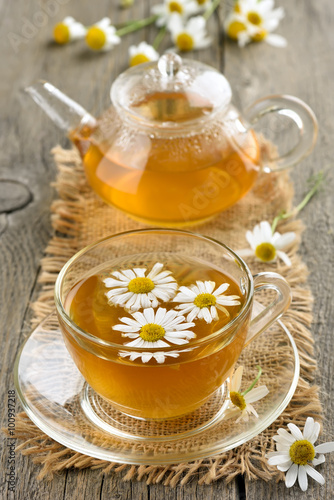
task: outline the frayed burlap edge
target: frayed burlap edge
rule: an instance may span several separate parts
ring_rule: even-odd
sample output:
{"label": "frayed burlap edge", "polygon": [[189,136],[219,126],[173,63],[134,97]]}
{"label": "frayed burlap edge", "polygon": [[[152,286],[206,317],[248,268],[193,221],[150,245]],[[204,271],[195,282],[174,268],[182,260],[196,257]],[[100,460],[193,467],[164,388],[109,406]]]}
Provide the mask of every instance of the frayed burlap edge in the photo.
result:
{"label": "frayed burlap edge", "polygon": [[[275,468],[268,466],[265,454],[274,448],[272,437],[280,427],[292,421],[297,425],[302,426],[307,416],[312,416],[321,421],[322,410],[319,398],[319,387],[310,385],[313,381],[316,368],[313,349],[313,339],[310,333],[310,328],[312,321],[312,295],[306,285],[307,269],[297,254],[300,238],[303,228],[300,220],[284,222],[280,227],[281,232],[295,231],[299,237],[297,241],[290,250],[289,254],[293,259],[293,267],[280,266],[277,270],[286,277],[293,291],[293,304],[284,317],[284,323],[292,333],[300,355],[301,375],[296,391],[289,405],[272,426],[251,441],[216,457],[168,466],[134,466],[107,462],[84,455],[67,448],[51,439],[36,427],[24,412],[17,415],[15,437],[23,442],[16,449],[23,454],[30,456],[34,463],[42,465],[37,479],[47,478],[51,479],[54,473],[58,473],[72,467],[80,469],[86,468],[99,469],[105,474],[124,471],[124,480],[146,480],[146,484],[162,483],[167,486],[183,485],[195,477],[199,484],[208,484],[221,478],[229,482],[242,473],[249,479],[280,480],[285,476]],[[53,311],[53,289],[56,278],[61,268],[73,254],[83,246],[80,240],[80,228],[90,190],[86,182],[79,157],[75,151],[68,151],[58,147],[53,150],[59,173],[55,186],[59,197],[52,205],[52,223],[55,233],[46,249],[46,256],[42,261],[42,271],[38,280],[42,285],[42,290],[37,301],[32,306],[35,314],[31,326],[36,326],[45,316]],[[286,177],[286,205],[291,204],[293,193],[291,184]],[[264,269],[255,266],[251,270],[257,272]],[[280,209],[289,207],[281,205]]]}

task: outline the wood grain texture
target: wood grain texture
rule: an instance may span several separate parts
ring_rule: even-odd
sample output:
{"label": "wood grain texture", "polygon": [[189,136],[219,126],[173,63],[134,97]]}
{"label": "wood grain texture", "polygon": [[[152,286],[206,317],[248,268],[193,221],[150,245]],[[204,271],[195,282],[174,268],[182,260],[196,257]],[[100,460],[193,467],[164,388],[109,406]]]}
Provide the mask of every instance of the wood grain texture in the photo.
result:
{"label": "wood grain texture", "polygon": [[[0,124],[0,178],[21,183],[32,193],[29,202],[16,210],[0,216],[0,273],[2,285],[0,289],[0,311],[2,327],[0,373],[0,405],[1,425],[6,426],[7,391],[14,388],[12,369],[16,354],[25,336],[29,333],[30,303],[37,296],[39,288],[36,284],[40,260],[51,233],[49,207],[54,194],[50,184],[56,174],[49,150],[57,143],[66,145],[67,141],[23,92],[24,87],[39,78],[47,79],[77,100],[93,114],[98,114],[109,104],[109,91],[112,80],[127,67],[127,49],[130,44],[153,39],[152,30],[146,29],[137,34],[130,34],[114,54],[91,54],[79,43],[60,48],[49,42],[53,24],[71,14],[87,25],[109,14],[115,22],[148,16],[151,2],[137,0],[131,11],[119,10],[117,0],[100,0],[96,3],[85,0],[54,0],[54,10],[47,10],[51,3],[44,0],[17,0],[13,2],[0,1],[0,38],[3,76],[0,80],[1,115]],[[331,1],[296,0],[293,4],[287,0],[280,0],[279,4],[285,7],[287,15],[279,30],[288,40],[290,48],[283,50],[272,48],[264,44],[253,45],[241,50],[229,41],[224,48],[218,16],[210,20],[211,35],[215,38],[214,47],[190,56],[224,70],[234,89],[234,102],[243,109],[255,99],[271,93],[291,93],[307,101],[318,116],[320,127],[318,144],[314,153],[293,172],[296,190],[296,201],[300,201],[307,188],[306,181],[311,174],[333,165],[334,103],[334,60],[333,7]],[[236,480],[228,485],[221,481],[208,486],[198,486],[195,482],[172,489],[159,485],[147,485],[142,482],[123,482],[121,475],[116,474],[103,478],[98,470],[70,470],[55,477],[51,483],[37,481],[39,467],[18,453],[16,463],[18,479],[15,496],[8,491],[3,475],[0,482],[0,497],[23,500],[56,499],[98,499],[203,500],[238,499],[257,500],[295,498],[301,499],[333,499],[334,460],[328,456],[325,464],[319,468],[326,477],[326,485],[320,488],[313,482],[305,495],[296,488],[288,490],[281,484],[245,481],[246,492]],[[315,298],[313,333],[316,339],[319,370],[317,381],[321,386],[326,419],[321,441],[334,440],[333,368],[334,348],[332,339],[334,308],[332,289],[334,278],[333,236],[334,208],[333,192],[334,184],[333,175],[330,171],[323,191],[301,215],[306,225],[301,252],[310,270],[310,282]],[[5,447],[1,457],[1,471],[6,470],[7,453]],[[39,18],[41,27],[35,27]],[[275,132],[279,124],[271,127]]]}

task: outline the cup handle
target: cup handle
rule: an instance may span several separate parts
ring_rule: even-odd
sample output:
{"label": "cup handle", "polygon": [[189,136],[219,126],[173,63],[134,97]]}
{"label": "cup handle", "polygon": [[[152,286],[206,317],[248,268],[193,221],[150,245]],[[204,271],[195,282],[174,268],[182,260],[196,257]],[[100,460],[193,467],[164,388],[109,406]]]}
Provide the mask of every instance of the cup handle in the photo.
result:
{"label": "cup handle", "polygon": [[274,290],[276,292],[276,296],[273,301],[269,305],[265,307],[251,320],[244,346],[245,347],[256,338],[282,315],[288,308],[292,299],[291,290],[286,280],[279,274],[271,272],[264,272],[255,275],[253,278],[254,282],[254,294],[258,291],[266,289]]}
{"label": "cup handle", "polygon": [[277,113],[288,117],[294,121],[299,131],[299,139],[296,145],[289,151],[285,154],[272,159],[263,167],[266,172],[270,172],[279,171],[293,166],[299,162],[311,152],[316,142],[318,129],[318,124],[315,115],[309,106],[301,100],[295,97],[287,95],[273,95],[256,101],[243,113],[252,126],[259,121],[263,116],[272,113]]}

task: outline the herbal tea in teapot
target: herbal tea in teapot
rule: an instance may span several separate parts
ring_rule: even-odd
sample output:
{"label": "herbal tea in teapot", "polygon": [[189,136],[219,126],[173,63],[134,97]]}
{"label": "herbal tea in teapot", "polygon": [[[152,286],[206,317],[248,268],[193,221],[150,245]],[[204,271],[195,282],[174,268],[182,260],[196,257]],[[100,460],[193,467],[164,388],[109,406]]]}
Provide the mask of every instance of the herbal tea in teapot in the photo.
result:
{"label": "herbal tea in teapot", "polygon": [[[102,198],[133,217],[152,224],[177,226],[202,221],[218,213],[232,205],[246,193],[253,184],[259,168],[259,148],[253,131],[244,132],[244,137],[239,137],[239,144],[234,144],[229,141],[222,123],[218,120],[205,126],[194,127],[190,134],[169,137],[168,132],[160,131],[149,135],[140,130],[130,130],[127,125],[126,129],[112,107],[100,119],[95,130],[76,131],[72,138],[81,153],[87,177],[93,189]],[[141,114],[156,122],[172,122],[181,125],[186,121],[199,119],[212,111],[212,106],[209,101],[196,94],[170,92],[151,94],[135,106]],[[241,131],[245,127],[240,123]],[[239,148],[243,141],[243,149]],[[103,141],[106,136],[109,140]],[[87,137],[89,145],[87,150]]]}
{"label": "herbal tea in teapot", "polygon": [[[193,224],[206,220],[237,202],[253,185],[260,170],[271,171],[294,165],[310,152],[315,143],[317,128],[316,120],[313,113],[305,103],[291,96],[273,96],[258,101],[248,109],[245,119],[231,104],[232,93],[229,83],[223,75],[213,68],[195,61],[183,60],[175,54],[165,54],[158,61],[150,62],[130,68],[117,78],[111,88],[112,107],[97,120],[78,104],[47,82],[40,83],[27,89],[34,99],[58,125],[67,132],[81,154],[88,182],[97,194],[107,203],[146,223],[164,226],[179,226]],[[263,115],[275,112],[293,120],[299,130],[299,142],[286,154],[264,165],[255,134],[250,124],[257,122]]]}

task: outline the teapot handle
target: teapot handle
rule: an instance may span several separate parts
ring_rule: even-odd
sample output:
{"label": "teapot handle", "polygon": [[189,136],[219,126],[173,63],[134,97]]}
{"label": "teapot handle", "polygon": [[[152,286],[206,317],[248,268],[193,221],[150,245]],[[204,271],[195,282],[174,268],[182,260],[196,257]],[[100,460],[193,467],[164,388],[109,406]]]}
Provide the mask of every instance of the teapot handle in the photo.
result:
{"label": "teapot handle", "polygon": [[263,116],[269,113],[277,113],[288,117],[294,121],[299,131],[299,139],[296,145],[284,155],[273,158],[264,166],[264,170],[268,172],[279,171],[293,166],[299,162],[311,152],[314,147],[316,141],[318,129],[317,119],[309,106],[301,100],[295,97],[287,95],[274,95],[260,99],[255,102],[246,110],[244,114],[247,120],[253,125],[259,121]]}

